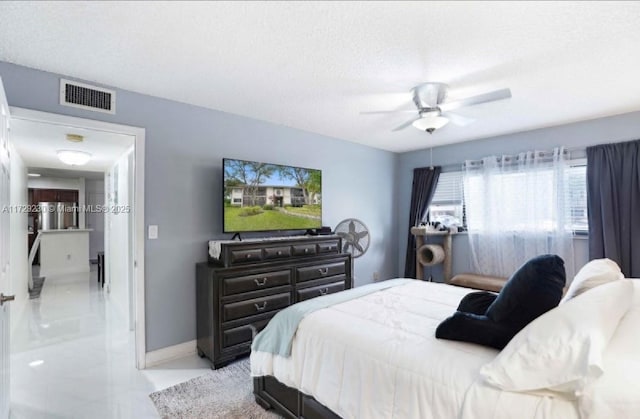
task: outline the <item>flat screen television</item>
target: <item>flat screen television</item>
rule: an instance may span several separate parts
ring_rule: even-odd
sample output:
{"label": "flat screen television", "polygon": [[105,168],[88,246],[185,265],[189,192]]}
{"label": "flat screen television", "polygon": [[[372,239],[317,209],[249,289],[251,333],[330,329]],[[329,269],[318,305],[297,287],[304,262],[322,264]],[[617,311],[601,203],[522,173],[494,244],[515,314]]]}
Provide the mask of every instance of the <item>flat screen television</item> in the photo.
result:
{"label": "flat screen television", "polygon": [[230,233],[296,230],[314,229],[322,226],[322,181],[321,170],[243,160],[224,158],[223,163],[224,201],[223,216],[223,232]]}

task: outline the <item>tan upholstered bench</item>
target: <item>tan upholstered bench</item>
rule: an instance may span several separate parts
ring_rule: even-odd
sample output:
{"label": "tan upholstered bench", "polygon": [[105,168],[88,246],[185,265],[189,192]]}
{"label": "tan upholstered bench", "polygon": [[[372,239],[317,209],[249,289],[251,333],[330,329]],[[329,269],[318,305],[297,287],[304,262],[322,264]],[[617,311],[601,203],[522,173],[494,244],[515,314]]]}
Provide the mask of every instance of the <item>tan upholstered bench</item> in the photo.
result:
{"label": "tan upholstered bench", "polygon": [[467,273],[459,274],[453,277],[448,284],[464,287],[495,292],[500,292],[507,280],[507,278],[495,277]]}

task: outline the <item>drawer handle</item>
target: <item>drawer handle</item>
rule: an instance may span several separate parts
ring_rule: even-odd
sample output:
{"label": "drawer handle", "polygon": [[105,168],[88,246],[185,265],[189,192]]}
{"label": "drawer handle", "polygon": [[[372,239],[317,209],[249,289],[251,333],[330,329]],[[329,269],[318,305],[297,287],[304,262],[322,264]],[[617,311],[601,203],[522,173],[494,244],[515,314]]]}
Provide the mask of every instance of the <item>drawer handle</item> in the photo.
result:
{"label": "drawer handle", "polygon": [[261,282],[257,277],[254,281],[257,286],[262,286],[266,285],[268,278],[263,278]]}
{"label": "drawer handle", "polygon": [[259,305],[258,303],[256,303],[254,305],[257,311],[261,311],[265,310],[268,302],[266,301],[265,301],[261,304],[263,305]]}
{"label": "drawer handle", "polygon": [[304,251],[305,254],[309,252],[309,249],[307,248],[305,248]]}
{"label": "drawer handle", "polygon": [[275,253],[279,256],[282,255],[282,251],[278,251]]}
{"label": "drawer handle", "polygon": [[319,268],[318,271],[322,276],[323,274],[323,276],[328,274],[329,270],[329,268],[327,267],[323,268]]}
{"label": "drawer handle", "polygon": [[250,254],[246,254],[246,258],[249,259],[253,256]]}
{"label": "drawer handle", "polygon": [[327,294],[329,290],[329,288],[327,287],[323,289],[320,289],[319,291],[321,296],[323,295],[327,295]]}

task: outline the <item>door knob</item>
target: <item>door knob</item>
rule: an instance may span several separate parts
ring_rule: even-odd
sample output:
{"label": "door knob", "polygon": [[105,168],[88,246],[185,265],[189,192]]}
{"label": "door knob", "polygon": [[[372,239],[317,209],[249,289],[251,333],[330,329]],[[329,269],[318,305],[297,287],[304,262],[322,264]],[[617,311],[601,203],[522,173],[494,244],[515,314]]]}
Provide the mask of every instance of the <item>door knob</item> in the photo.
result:
{"label": "door knob", "polygon": [[15,295],[9,295],[5,296],[3,293],[0,293],[0,308],[5,302],[9,302],[15,300]]}

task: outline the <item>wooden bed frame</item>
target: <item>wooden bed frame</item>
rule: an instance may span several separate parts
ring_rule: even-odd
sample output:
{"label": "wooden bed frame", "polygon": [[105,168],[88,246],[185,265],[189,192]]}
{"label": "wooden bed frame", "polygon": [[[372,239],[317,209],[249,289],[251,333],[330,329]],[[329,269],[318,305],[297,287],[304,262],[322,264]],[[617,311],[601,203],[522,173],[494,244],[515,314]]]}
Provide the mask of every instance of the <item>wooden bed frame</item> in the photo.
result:
{"label": "wooden bed frame", "polygon": [[262,376],[253,378],[255,401],[262,407],[267,410],[272,410],[277,413],[288,419],[340,419],[340,417],[312,397],[281,383],[272,376]]}

